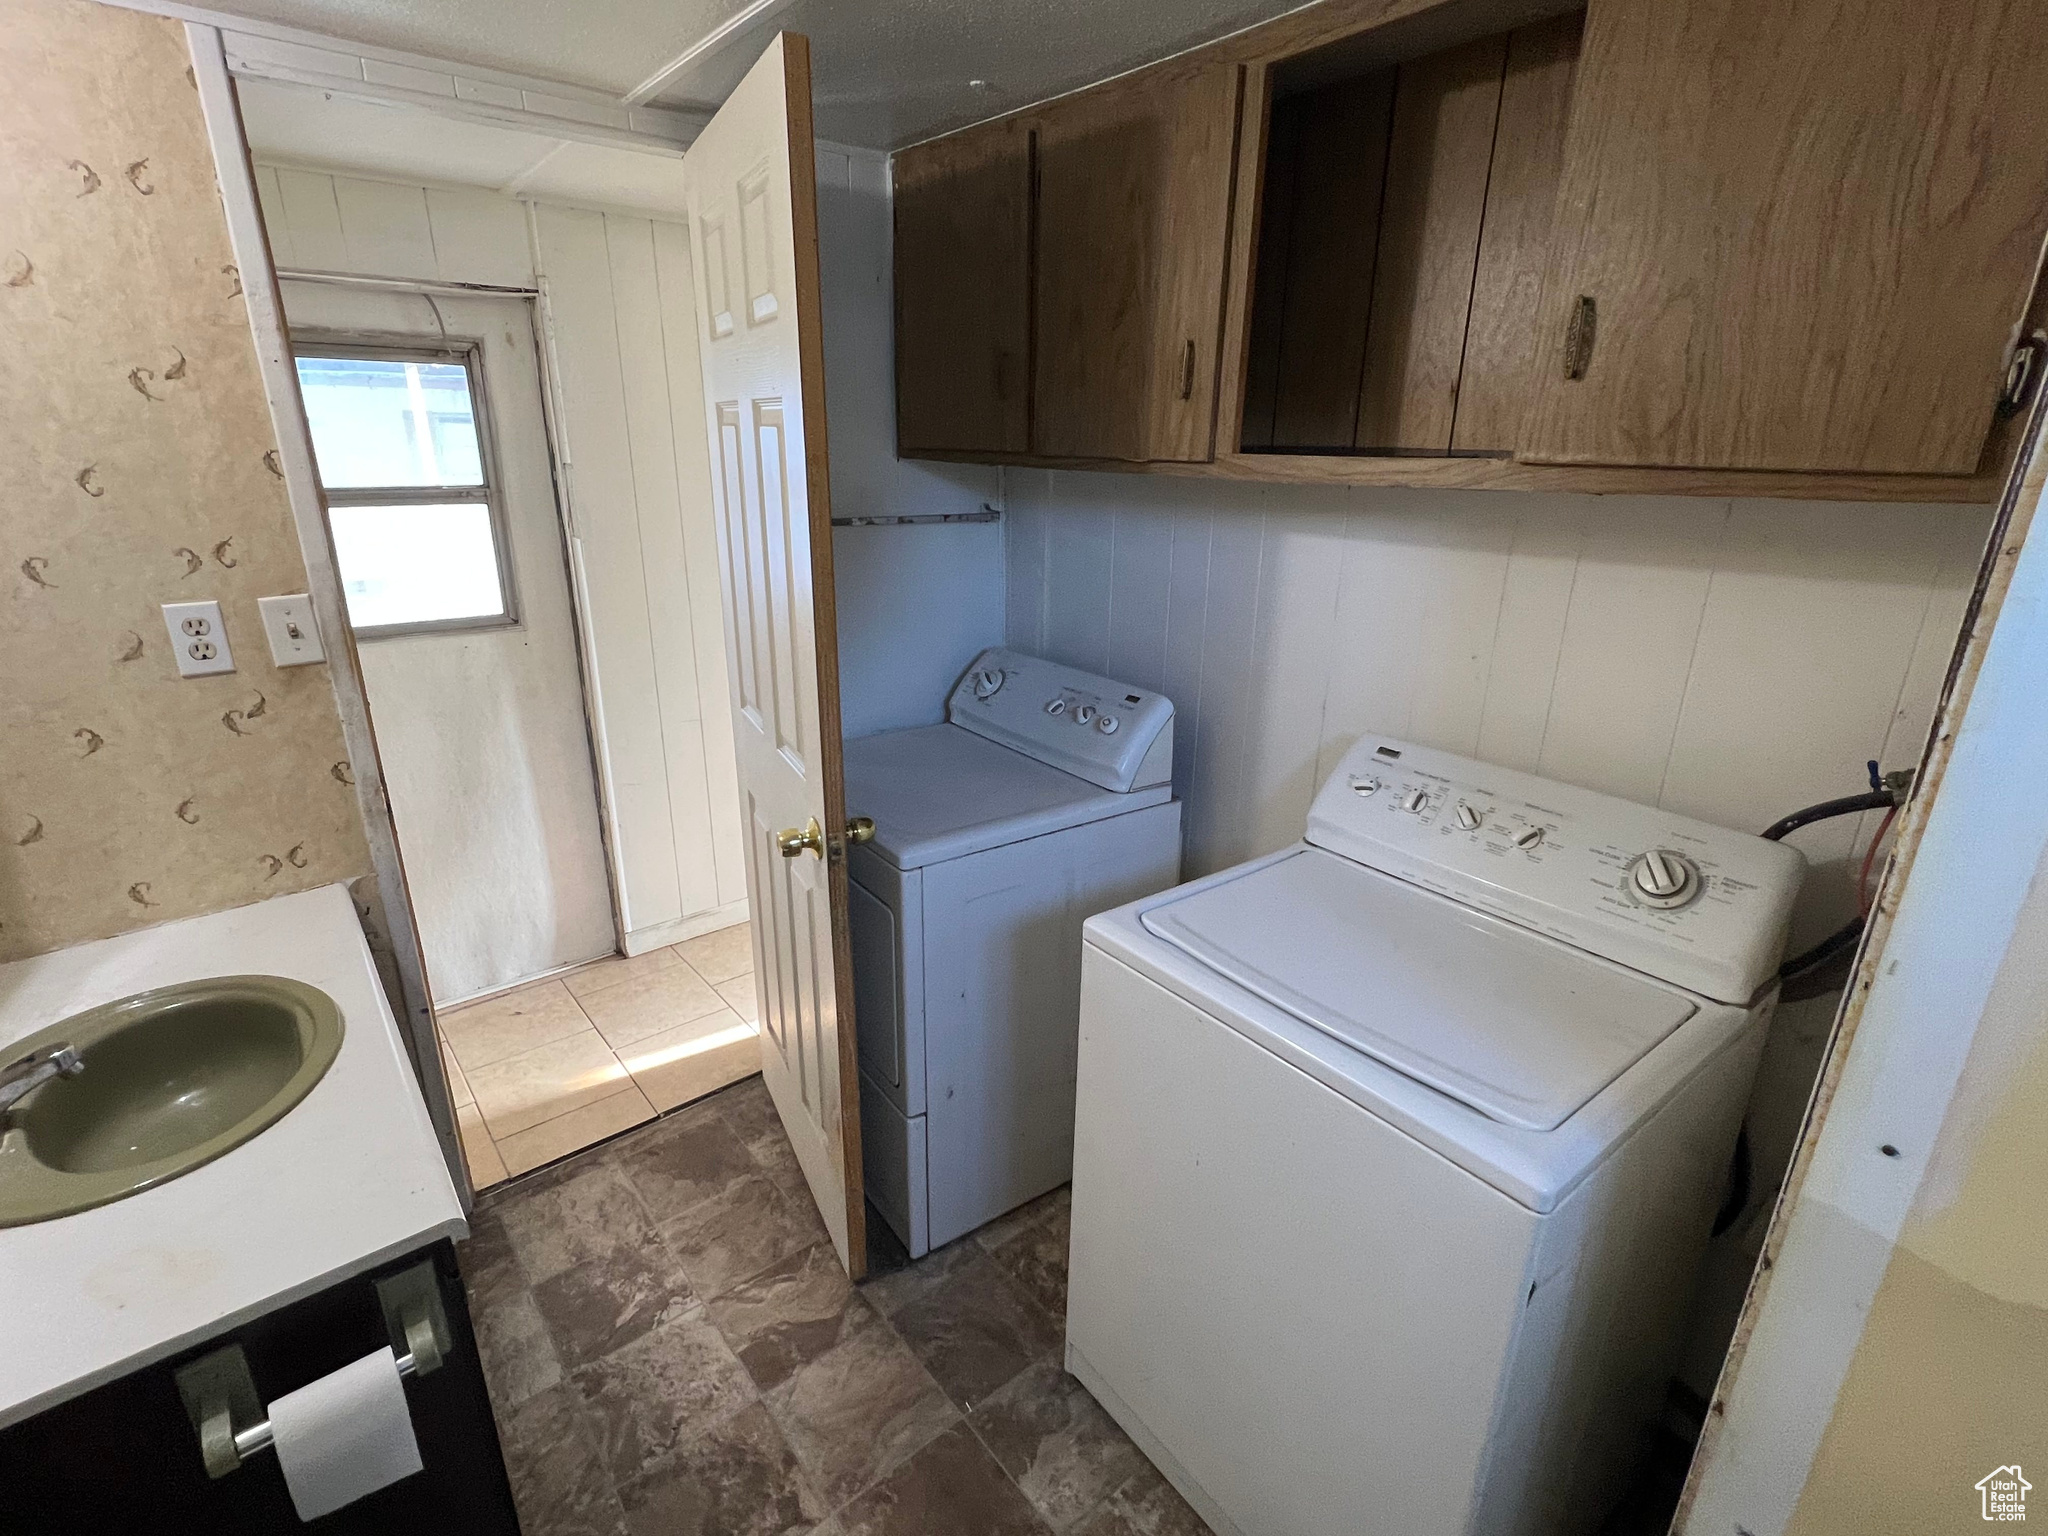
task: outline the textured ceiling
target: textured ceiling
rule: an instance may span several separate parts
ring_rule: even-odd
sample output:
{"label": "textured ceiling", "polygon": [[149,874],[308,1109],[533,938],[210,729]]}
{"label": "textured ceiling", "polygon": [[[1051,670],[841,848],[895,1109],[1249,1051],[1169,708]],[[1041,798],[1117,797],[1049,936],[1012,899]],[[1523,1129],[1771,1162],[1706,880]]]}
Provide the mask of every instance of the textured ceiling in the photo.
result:
{"label": "textured ceiling", "polygon": [[498,68],[624,95],[744,5],[747,0],[228,0],[219,10],[321,32],[337,38],[426,54],[453,62]]}
{"label": "textured ceiling", "polygon": [[630,148],[564,140],[486,124],[446,118],[425,119],[417,109],[379,104],[307,87],[243,79],[238,89],[247,135],[254,155],[264,162],[338,170],[404,182],[452,182],[578,205],[622,208],[675,217],[685,212],[679,161]]}
{"label": "textured ceiling", "polygon": [[[817,127],[821,138],[884,150],[1052,96],[1294,8],[1295,0],[957,0],[788,0],[701,57],[652,98],[663,105],[715,105],[724,99],[775,29],[798,31],[811,38]],[[700,39],[745,7],[744,0],[488,0],[226,0],[223,9],[352,40],[581,85],[623,96],[657,75]]]}

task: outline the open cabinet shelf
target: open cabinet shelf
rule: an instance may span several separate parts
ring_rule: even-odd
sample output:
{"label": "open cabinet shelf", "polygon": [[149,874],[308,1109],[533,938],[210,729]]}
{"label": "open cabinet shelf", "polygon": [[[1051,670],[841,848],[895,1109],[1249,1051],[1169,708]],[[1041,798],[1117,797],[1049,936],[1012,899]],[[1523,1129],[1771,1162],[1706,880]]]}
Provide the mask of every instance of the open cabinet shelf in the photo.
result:
{"label": "open cabinet shelf", "polygon": [[1396,63],[1337,64],[1309,55],[1273,72],[1240,449],[1249,452],[1506,457],[1512,452],[1536,349],[1535,321],[1583,13],[1570,13]]}
{"label": "open cabinet shelf", "polygon": [[[2047,319],[2036,279],[2048,214],[2048,119],[2031,110],[2021,75],[1995,61],[2048,54],[2048,13],[1941,0],[1942,28],[1907,0],[1869,0],[1844,34],[1769,0],[1435,0],[1327,0],[1160,65],[898,154],[899,451],[916,457],[1318,483],[1974,503],[1993,500],[2014,447],[2016,417],[1996,410],[2010,361]],[[999,195],[935,172],[974,142],[1002,167]]]}

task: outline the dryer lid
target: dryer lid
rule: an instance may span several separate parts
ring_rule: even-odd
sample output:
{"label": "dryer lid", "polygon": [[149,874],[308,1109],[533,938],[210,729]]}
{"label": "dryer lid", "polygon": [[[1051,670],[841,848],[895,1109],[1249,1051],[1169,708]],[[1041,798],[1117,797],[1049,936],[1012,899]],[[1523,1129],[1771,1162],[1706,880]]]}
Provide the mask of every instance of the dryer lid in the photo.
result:
{"label": "dryer lid", "polygon": [[877,823],[872,849],[900,869],[913,869],[1158,804],[1171,798],[1170,784],[1122,794],[1105,789],[959,727],[944,723],[847,740],[843,753],[846,814],[870,816]]}
{"label": "dryer lid", "polygon": [[1231,980],[1329,1035],[1503,1124],[1544,1132],[1556,1128],[1698,1010],[1691,996],[1312,846],[1233,880],[1145,910],[1144,927]]}

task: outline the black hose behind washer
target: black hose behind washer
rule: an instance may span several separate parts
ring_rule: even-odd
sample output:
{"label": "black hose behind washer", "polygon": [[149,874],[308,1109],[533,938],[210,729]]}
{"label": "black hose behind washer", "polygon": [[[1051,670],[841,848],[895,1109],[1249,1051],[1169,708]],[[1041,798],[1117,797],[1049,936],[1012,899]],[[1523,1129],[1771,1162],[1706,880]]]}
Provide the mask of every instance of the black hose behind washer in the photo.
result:
{"label": "black hose behind washer", "polygon": [[1879,789],[1816,804],[1795,812],[1779,820],[1761,834],[1765,839],[1780,840],[1793,831],[1813,822],[1872,809],[1890,808],[1899,802],[1890,789]]}

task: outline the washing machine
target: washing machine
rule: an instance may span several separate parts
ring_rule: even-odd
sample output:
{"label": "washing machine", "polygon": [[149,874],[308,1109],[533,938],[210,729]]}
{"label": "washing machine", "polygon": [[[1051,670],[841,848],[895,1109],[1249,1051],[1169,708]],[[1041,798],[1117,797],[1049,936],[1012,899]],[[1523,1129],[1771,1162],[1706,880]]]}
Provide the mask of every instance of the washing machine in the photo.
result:
{"label": "washing machine", "polygon": [[848,740],[844,749],[846,811],[875,821],[873,839],[849,851],[849,892],[866,1194],[915,1258],[1067,1181],[1071,1168],[1082,921],[1179,880],[1180,806],[1172,797],[1173,705],[1165,696],[1016,652],[995,648],[980,655],[948,696],[945,723]]}
{"label": "washing machine", "polygon": [[1085,925],[1067,1363],[1220,1534],[1250,1536],[1447,1536],[1592,1532],[1623,1493],[1664,1399],[1764,1034],[1802,857],[1777,843],[1402,741],[1365,738],[1316,794],[1302,843],[1093,919]]}

